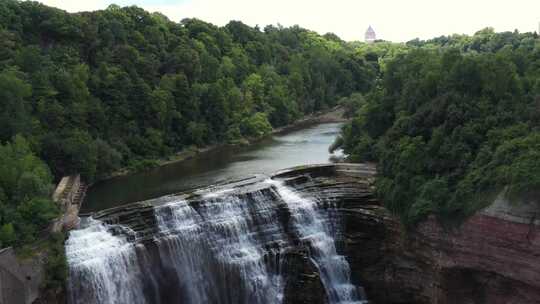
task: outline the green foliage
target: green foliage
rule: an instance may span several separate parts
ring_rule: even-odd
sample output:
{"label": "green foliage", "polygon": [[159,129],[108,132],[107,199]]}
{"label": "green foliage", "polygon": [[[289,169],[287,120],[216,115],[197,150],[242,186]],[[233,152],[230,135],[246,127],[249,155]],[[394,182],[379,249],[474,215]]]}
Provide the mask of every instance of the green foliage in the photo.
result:
{"label": "green foliage", "polygon": [[47,255],[47,260],[45,264],[45,277],[42,288],[46,290],[55,290],[64,288],[68,273],[68,269],[67,260],[65,254],[64,243],[65,237],[64,233],[56,233],[51,235],[51,236],[46,249]]}
{"label": "green foliage", "polygon": [[376,161],[378,166],[377,188],[387,207],[402,218],[405,224],[412,225],[432,214],[445,221],[459,221],[489,203],[495,195],[505,189],[510,196],[519,196],[540,190],[540,91],[537,85],[540,74],[540,40],[532,33],[495,33],[489,28],[471,36],[442,37],[427,41],[412,41],[407,44],[409,49],[386,62],[380,83],[366,97],[365,102],[358,102],[355,118],[345,126],[335,146],[343,148],[352,161]]}
{"label": "green foliage", "polygon": [[51,220],[58,216],[58,211],[55,207],[53,202],[48,199],[44,198],[35,198],[24,202],[17,207],[17,211],[19,214],[21,219],[28,225],[33,225],[38,229],[41,227],[45,227],[49,224]]}
{"label": "green foliage", "polygon": [[4,141],[9,139],[15,134],[28,132],[29,126],[25,123],[29,122],[30,117],[27,102],[25,99],[31,96],[31,86],[23,79],[23,74],[14,67],[10,67],[0,72],[0,100],[3,100],[0,104],[0,140]]}
{"label": "green foliage", "polygon": [[43,153],[43,157],[61,176],[80,173],[86,179],[91,180],[95,177],[98,161],[97,146],[94,140],[88,132],[77,130],[58,133],[51,133],[44,137],[42,143]]}
{"label": "green foliage", "polygon": [[341,98],[338,103],[340,105],[344,108],[345,112],[345,117],[347,118],[351,118],[355,116],[357,110],[362,108],[365,103],[365,99],[363,95],[359,93],[354,93],[350,95],[351,96]]}
{"label": "green foliage", "polygon": [[111,146],[106,142],[98,138],[95,142],[98,158],[96,167],[96,171],[100,174],[106,174],[109,172],[113,172],[119,169],[121,165],[122,159],[122,154],[118,150]]}
{"label": "green foliage", "polygon": [[239,136],[258,137],[267,133],[270,127],[284,126],[305,115],[334,106],[338,99],[357,91],[365,93],[373,86],[378,67],[366,62],[363,55],[334,35],[322,36],[297,26],[289,28],[269,26],[262,30],[233,20],[223,28],[195,19],[186,19],[176,24],[160,14],[151,14],[135,6],[121,8],[113,4],[107,10],[77,14],[70,14],[35,2],[7,0],[0,3],[0,98],[4,101],[0,107],[0,140],[7,141],[17,134],[23,134],[52,169],[56,178],[76,172],[88,180],[105,176],[121,167],[129,166],[134,160],[163,158],[192,145],[203,146],[222,142],[240,140]]}
{"label": "green foliage", "polygon": [[4,247],[10,244],[14,244],[16,240],[16,235],[14,227],[12,223],[8,223],[3,225],[0,227],[0,247]]}
{"label": "green foliage", "polygon": [[272,127],[267,117],[264,113],[258,112],[251,116],[242,120],[241,125],[241,133],[245,136],[251,138],[261,138],[267,135],[272,131]]}
{"label": "green foliage", "polygon": [[156,160],[148,159],[145,159],[141,160],[133,160],[129,166],[129,169],[135,172],[140,172],[149,170],[154,168],[158,166],[160,163]]}
{"label": "green foliage", "polygon": [[353,42],[352,45],[359,56],[365,57],[367,62],[375,67],[381,71],[386,70],[387,64],[399,55],[407,53],[411,48],[402,43],[395,43],[383,41],[380,41],[375,43],[363,43]]}
{"label": "green foliage", "polygon": [[21,136],[16,136],[11,142],[0,146],[0,238],[1,246],[21,246],[35,240],[38,233],[46,228],[59,213],[56,204],[49,199],[51,193],[52,177],[47,166],[31,151],[29,143]]}

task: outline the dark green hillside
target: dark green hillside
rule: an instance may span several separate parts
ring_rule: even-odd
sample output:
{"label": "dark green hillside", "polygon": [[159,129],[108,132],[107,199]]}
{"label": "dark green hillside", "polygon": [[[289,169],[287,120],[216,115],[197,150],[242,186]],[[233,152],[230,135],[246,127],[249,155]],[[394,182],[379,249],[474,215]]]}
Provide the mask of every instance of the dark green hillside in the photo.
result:
{"label": "dark green hillside", "polygon": [[7,0],[0,0],[0,247],[14,246],[24,252],[49,251],[46,288],[61,287],[65,272],[61,235],[44,242],[50,221],[59,215],[59,210],[50,199],[52,184],[64,175],[79,173],[89,182],[125,167],[144,168],[183,149],[265,136],[275,127],[286,125],[308,114],[335,106],[340,98],[355,92],[367,92],[373,87],[378,69],[335,35],[322,36],[297,26],[289,28],[268,26],[264,30],[233,21],[223,28],[195,19],[174,22],[157,13],[152,14],[136,7],[121,8],[114,5],[102,11],[72,14],[34,2]]}
{"label": "dark green hillside", "polygon": [[344,128],[342,136],[338,141],[354,161],[378,161],[379,176],[377,180],[378,190],[388,208],[400,215],[406,224],[413,224],[431,214],[450,220],[460,219],[476,211],[504,188],[510,196],[519,195],[540,189],[540,40],[536,34],[497,33],[487,28],[471,37],[465,36],[440,37],[429,41],[412,41],[408,43],[409,51],[396,57],[387,64],[382,80],[361,105],[354,120]]}
{"label": "dark green hillside", "polygon": [[87,13],[71,14],[33,2],[2,0],[0,4],[0,111],[0,141],[7,142],[19,133],[28,139],[33,149],[49,165],[55,177],[78,172],[90,180],[107,174],[121,167],[140,164],[143,160],[163,157],[190,146],[202,146],[214,143],[233,142],[245,137],[264,136],[273,127],[286,125],[307,114],[334,106],[339,98],[355,92],[367,92],[373,85],[377,69],[335,35],[322,36],[297,26],[289,28],[269,26],[263,29],[255,28],[233,21],[221,28],[193,18],[175,22],[158,13],[149,13],[137,7],[120,7],[113,5],[106,10]]}

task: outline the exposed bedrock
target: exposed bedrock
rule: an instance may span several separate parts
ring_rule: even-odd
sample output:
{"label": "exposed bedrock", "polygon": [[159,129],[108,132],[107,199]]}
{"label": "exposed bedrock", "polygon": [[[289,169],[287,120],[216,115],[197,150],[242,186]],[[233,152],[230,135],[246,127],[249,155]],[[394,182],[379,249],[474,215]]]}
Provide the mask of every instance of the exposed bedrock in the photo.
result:
{"label": "exposed bedrock", "polygon": [[[350,266],[353,284],[364,287],[370,303],[523,303],[540,303],[540,206],[532,200],[512,204],[499,197],[493,205],[470,218],[458,228],[451,231],[444,230],[433,218],[421,224],[416,231],[406,233],[398,221],[374,198],[372,183],[374,168],[366,165],[337,164],[295,168],[277,173],[271,179],[282,181],[306,197],[316,198],[332,211],[327,213],[340,219],[337,223],[336,248],[339,253],[345,255]],[[146,245],[145,257],[160,268],[153,279],[144,284],[158,284],[164,291],[154,296],[163,298],[178,297],[181,290],[173,288],[175,277],[155,248],[155,236],[159,233],[156,218],[156,206],[166,205],[171,200],[185,199],[195,209],[212,193],[232,192],[248,202],[252,196],[263,195],[269,199],[276,195],[271,183],[263,182],[267,177],[257,176],[251,178],[206,189],[123,206],[96,213],[94,217],[109,224],[120,224],[130,231],[116,231],[127,236],[133,242]],[[310,247],[299,239],[287,238],[287,245],[272,243],[273,236],[267,236],[263,245],[268,251],[264,259],[284,268],[283,303],[328,303],[319,272],[310,258]],[[291,215],[285,208],[278,207],[274,214],[253,217],[259,219],[273,215],[286,227]],[[290,235],[287,231],[271,231],[267,233]],[[259,212],[270,212],[264,208]],[[249,212],[258,212],[256,208]]]}

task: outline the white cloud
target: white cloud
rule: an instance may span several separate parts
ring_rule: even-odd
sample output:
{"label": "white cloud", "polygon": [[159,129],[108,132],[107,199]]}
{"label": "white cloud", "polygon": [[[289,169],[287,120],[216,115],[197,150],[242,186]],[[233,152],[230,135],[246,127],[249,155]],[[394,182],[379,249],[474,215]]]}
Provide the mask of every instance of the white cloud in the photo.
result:
{"label": "white cloud", "polygon": [[[250,25],[281,24],[287,26],[298,24],[303,27],[322,33],[333,32],[346,40],[361,40],[368,25],[372,24],[379,38],[395,41],[406,41],[416,37],[427,38],[455,33],[465,33],[469,34],[488,26],[492,26],[498,31],[512,31],[516,29],[523,31],[537,31],[540,20],[540,0],[444,0],[337,0],[329,1],[307,0],[275,0],[271,1],[243,0],[179,0],[177,4],[147,5],[152,0],[122,0],[122,3],[130,2],[151,11],[160,11],[173,20],[178,21],[187,17],[195,17],[221,26],[232,20],[240,20]],[[42,0],[45,4],[62,8],[71,11],[102,9],[113,1],[102,0],[96,1],[64,0]]]}

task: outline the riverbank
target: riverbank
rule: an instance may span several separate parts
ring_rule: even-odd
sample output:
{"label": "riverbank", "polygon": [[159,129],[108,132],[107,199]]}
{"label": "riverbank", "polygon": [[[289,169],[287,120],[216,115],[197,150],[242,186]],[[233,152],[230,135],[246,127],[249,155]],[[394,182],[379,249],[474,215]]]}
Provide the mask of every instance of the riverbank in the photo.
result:
{"label": "riverbank", "polygon": [[246,139],[240,143],[235,144],[229,143],[220,143],[202,147],[191,147],[178,152],[165,158],[150,160],[148,165],[142,169],[137,170],[127,167],[121,169],[103,178],[97,180],[88,186],[90,187],[96,183],[119,177],[150,170],[160,167],[193,159],[194,158],[203,156],[208,153],[230,146],[241,145],[251,145],[261,141],[271,136],[283,134],[305,128],[314,125],[326,123],[334,123],[348,121],[344,116],[345,108],[338,106],[326,111],[322,111],[307,115],[291,124],[278,128],[273,129],[268,135],[260,138],[250,138]]}
{"label": "riverbank", "polygon": [[342,126],[342,122],[316,124],[282,134],[276,134],[254,142],[248,145],[227,145],[195,156],[188,160],[175,162],[152,169],[98,182],[89,189],[84,203],[82,212],[89,212],[108,208],[126,203],[145,200],[221,182],[227,180],[255,174],[268,174],[284,168],[301,165],[326,163],[331,162],[332,157],[340,156],[340,152],[333,154],[329,152],[328,148],[334,141]]}
{"label": "riverbank", "polygon": [[289,132],[308,127],[313,125],[327,123],[333,123],[344,122],[348,119],[344,118],[345,110],[343,107],[338,106],[328,111],[319,112],[309,115],[308,115],[292,124],[279,128],[274,129],[271,133],[271,135],[283,134]]}

